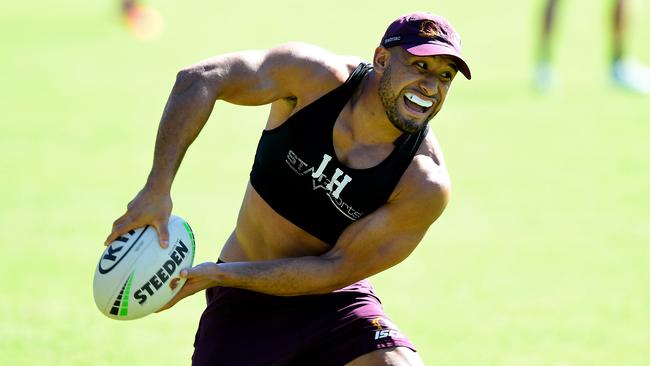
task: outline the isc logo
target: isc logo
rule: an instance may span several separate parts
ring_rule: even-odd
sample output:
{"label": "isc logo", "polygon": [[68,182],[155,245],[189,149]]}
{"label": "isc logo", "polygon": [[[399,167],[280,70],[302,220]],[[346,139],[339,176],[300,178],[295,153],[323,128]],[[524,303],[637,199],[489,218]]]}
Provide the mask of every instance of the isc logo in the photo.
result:
{"label": "isc logo", "polygon": [[377,340],[385,338],[391,338],[395,339],[404,337],[402,335],[396,326],[389,320],[381,317],[377,317],[372,320],[372,324],[376,329],[374,332],[374,340]]}
{"label": "isc logo", "polygon": [[377,330],[376,332],[375,330],[375,335],[374,339],[376,340],[390,337],[391,338],[402,338],[401,334],[399,331],[395,330]]}

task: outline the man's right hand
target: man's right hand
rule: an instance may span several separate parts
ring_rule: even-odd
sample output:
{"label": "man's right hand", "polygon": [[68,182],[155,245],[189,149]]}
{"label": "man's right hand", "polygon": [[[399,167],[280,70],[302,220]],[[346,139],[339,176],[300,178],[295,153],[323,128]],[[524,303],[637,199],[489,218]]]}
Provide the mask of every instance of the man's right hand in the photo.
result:
{"label": "man's right hand", "polygon": [[172,210],[172,201],[169,192],[161,193],[145,187],[136,196],[127,206],[127,212],[113,222],[112,231],[105,241],[104,246],[108,245],[122,235],[131,230],[148,225],[153,226],[157,232],[159,239],[161,248],[167,248],[169,240],[168,225],[169,218]]}

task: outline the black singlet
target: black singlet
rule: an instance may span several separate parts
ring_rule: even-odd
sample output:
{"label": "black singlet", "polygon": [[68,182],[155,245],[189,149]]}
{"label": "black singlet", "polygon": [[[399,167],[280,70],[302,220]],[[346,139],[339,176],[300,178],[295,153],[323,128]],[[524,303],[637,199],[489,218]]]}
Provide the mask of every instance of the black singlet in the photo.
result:
{"label": "black singlet", "polygon": [[396,146],[389,156],[376,166],[365,169],[352,169],[337,161],[332,137],[335,120],[371,67],[363,62],[355,69],[346,82],[297,112],[281,125],[271,130],[264,130],[258,145],[250,177],[251,184],[264,200],[279,214],[307,232],[333,246],[346,227],[386,203],[402,175],[412,160],[418,148],[428,132],[428,127],[416,134],[405,134],[395,142]]}

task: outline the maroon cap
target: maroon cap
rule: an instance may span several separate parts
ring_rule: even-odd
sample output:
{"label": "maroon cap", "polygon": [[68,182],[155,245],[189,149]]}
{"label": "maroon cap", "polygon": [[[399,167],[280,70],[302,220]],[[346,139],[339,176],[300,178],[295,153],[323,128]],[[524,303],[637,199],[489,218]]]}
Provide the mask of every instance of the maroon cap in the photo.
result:
{"label": "maroon cap", "polygon": [[408,52],[414,55],[419,56],[447,55],[452,56],[456,59],[459,70],[467,79],[471,79],[471,73],[467,64],[461,54],[461,42],[460,37],[448,21],[441,16],[423,12],[415,12],[397,18],[387,29],[381,41],[381,46],[388,48],[399,45]]}

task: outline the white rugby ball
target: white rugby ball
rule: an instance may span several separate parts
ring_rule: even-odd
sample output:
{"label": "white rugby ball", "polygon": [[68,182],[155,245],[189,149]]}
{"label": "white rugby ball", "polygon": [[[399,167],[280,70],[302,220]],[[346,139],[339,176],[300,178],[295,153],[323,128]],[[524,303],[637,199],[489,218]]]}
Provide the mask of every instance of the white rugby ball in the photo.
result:
{"label": "white rugby ball", "polygon": [[168,223],[169,237],[169,246],[165,249],[160,247],[157,233],[154,227],[148,226],[129,231],[107,246],[101,256],[94,275],[93,290],[95,303],[103,314],[113,319],[126,320],[141,318],[158,310],[174,297],[186,280],[179,276],[180,270],[191,267],[194,259],[195,249],[195,241],[193,233],[188,223],[180,217],[172,215]]}

